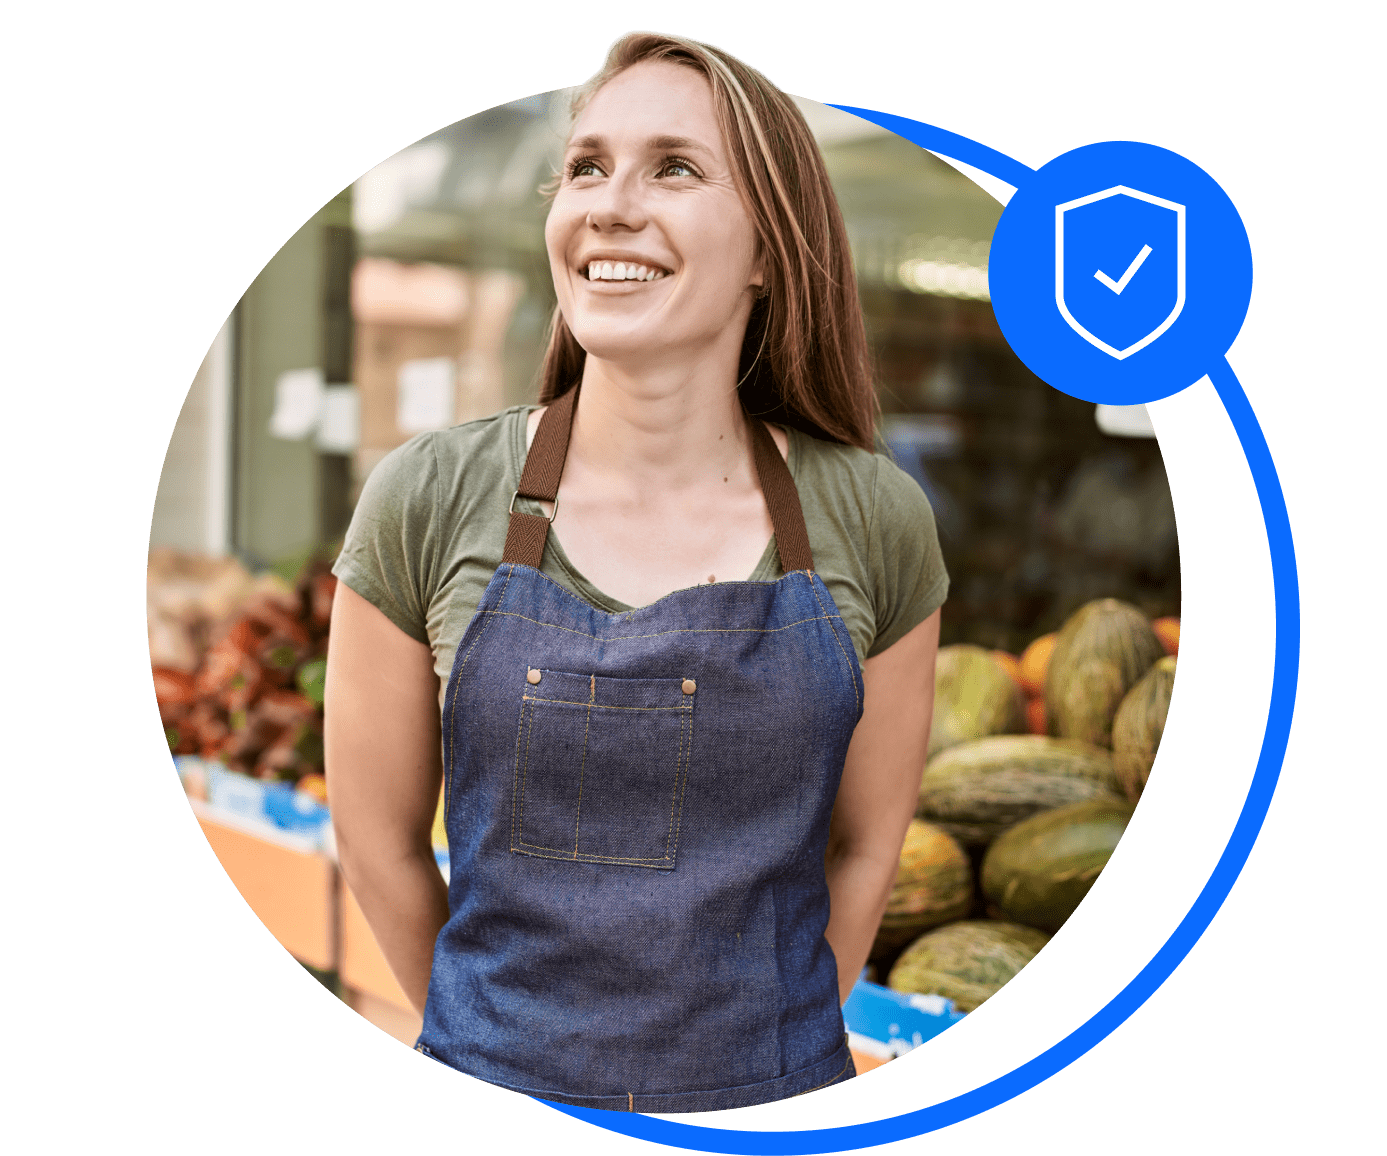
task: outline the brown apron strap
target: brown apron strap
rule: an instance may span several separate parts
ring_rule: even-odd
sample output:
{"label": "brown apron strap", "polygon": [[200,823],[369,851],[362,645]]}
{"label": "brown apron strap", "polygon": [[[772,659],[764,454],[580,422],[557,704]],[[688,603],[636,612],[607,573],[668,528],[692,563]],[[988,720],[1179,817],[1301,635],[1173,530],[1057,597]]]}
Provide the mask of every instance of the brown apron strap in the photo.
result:
{"label": "brown apron strap", "polygon": [[502,558],[503,563],[516,563],[540,569],[551,518],[515,510],[515,498],[522,497],[555,503],[566,457],[578,389],[576,385],[548,406],[542,415],[526,457],[519,486],[511,500],[509,525]]}
{"label": "brown apron strap", "polygon": [[785,573],[813,570],[813,558],[798,492],[787,464],[764,423],[756,417],[747,417],[752,430],[753,454],[759,481],[771,518],[782,568]]}
{"label": "brown apron strap", "polygon": [[[522,497],[555,503],[568,447],[578,389],[577,385],[548,406],[540,420],[528,452],[518,488],[512,498],[509,525],[501,562],[521,564],[540,570],[551,519],[541,515],[515,511],[515,498]],[[766,427],[758,418],[748,418],[752,433],[753,454],[758,478],[770,515],[784,572],[813,569],[812,553],[797,491],[789,470]]]}

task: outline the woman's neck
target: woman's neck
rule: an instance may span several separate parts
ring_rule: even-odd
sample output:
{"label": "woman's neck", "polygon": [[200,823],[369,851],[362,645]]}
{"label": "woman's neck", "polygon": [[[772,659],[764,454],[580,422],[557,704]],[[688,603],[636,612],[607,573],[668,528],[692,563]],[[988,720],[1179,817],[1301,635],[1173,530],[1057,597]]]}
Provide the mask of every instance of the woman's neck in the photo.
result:
{"label": "woman's neck", "polygon": [[610,484],[660,491],[681,490],[744,470],[750,458],[749,435],[734,378],[723,364],[695,364],[639,374],[626,373],[619,365],[587,357],[569,449],[569,462],[593,478],[602,477]]}

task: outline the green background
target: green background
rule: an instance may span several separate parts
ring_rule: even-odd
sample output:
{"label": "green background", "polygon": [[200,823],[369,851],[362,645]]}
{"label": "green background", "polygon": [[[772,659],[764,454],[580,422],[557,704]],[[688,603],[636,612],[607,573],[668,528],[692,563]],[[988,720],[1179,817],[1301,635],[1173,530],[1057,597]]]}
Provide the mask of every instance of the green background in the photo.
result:
{"label": "green background", "polygon": [[[1186,963],[1119,1032],[1043,1086],[977,1119],[894,1147],[901,1152],[1170,1152],[1340,1150],[1355,1144],[1379,1049],[1370,1036],[1382,973],[1371,945],[1381,890],[1360,891],[1373,849],[1380,676],[1352,672],[1352,658],[1380,647],[1380,570],[1366,550],[1382,533],[1368,478],[1382,372],[1367,344],[1378,323],[1376,173],[1364,158],[1372,28],[1336,5],[1307,14],[1209,4],[907,7],[772,8],[744,4],[467,7],[463,4],[277,4],[206,7],[145,3],[29,11],[7,22],[6,456],[10,525],[8,829],[10,1128],[28,1151],[130,1144],[146,1150],[554,1150],[577,1153],[652,1150],[442,1069],[368,1026],[306,975],[255,920],[208,851],[168,765],[149,677],[141,595],[154,486],[183,393],[223,318],[278,245],[335,192],[404,144],[484,107],[584,80],[619,32],[652,26],[720,43],[802,97],[892,111],[961,132],[1033,165],[1093,140],[1139,139],[1181,152],[1220,180],[1246,221],[1258,270],[1250,317],[1230,356],[1275,454],[1298,544],[1305,626],[1300,698],[1282,783],[1243,879]],[[1273,639],[1269,563],[1251,479],[1212,388],[1205,383],[1153,407],[1178,515],[1184,579],[1181,677],[1157,773],[1125,841],[1081,912],[1007,991],[922,1051],[826,1094],[718,1118],[727,1127],[815,1127],[894,1114],[963,1091],[1033,1055],[1102,1005],[1161,944],[1213,865],[1250,779],[1265,719]]]}

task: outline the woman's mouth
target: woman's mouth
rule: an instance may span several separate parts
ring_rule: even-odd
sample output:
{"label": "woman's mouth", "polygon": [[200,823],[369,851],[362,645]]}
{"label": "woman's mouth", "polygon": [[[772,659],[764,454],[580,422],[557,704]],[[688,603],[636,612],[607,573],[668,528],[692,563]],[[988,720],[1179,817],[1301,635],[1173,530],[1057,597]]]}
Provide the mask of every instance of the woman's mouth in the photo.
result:
{"label": "woman's mouth", "polygon": [[613,261],[595,261],[589,263],[586,270],[586,276],[589,281],[619,282],[624,281],[652,281],[662,279],[667,275],[667,271],[655,266],[629,262]]}

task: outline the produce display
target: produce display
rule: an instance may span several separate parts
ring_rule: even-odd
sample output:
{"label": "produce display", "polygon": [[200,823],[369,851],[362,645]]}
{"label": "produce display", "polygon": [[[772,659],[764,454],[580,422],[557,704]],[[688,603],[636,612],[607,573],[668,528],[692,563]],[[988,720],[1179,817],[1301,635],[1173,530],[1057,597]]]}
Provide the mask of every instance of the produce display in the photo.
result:
{"label": "produce display", "polygon": [[1058,635],[1048,665],[1044,694],[1050,733],[1110,747],[1112,719],[1125,694],[1165,651],[1148,620],[1138,609],[1115,599],[1105,599],[1087,604],[1069,618]]}
{"label": "produce display", "polygon": [[1152,621],[1152,628],[1161,642],[1167,654],[1173,657],[1178,655],[1180,631],[1180,619],[1175,617],[1162,617]]}
{"label": "produce display", "polygon": [[[902,922],[884,920],[870,955],[875,969],[896,991],[945,996],[963,1011],[972,1010],[1018,972],[1072,914],[1108,861],[1123,833],[1155,759],[1173,686],[1180,624],[1176,617],[1149,621],[1134,605],[1103,598],[1080,607],[1057,632],[1039,636],[1018,656],[963,645],[941,648],[936,673],[934,733],[920,783],[917,821],[961,849],[979,885],[972,903],[951,918],[942,918],[903,948]],[[911,888],[905,862],[920,853],[904,851],[893,902]]]}
{"label": "produce display", "polygon": [[973,904],[973,875],[968,857],[954,839],[935,825],[915,819],[910,823],[902,850],[897,875],[877,937],[878,947],[886,951],[904,946],[926,929],[961,918],[968,913]]}
{"label": "produce display", "polygon": [[888,978],[887,986],[897,991],[939,994],[954,1001],[957,1011],[972,1012],[1029,963],[1050,938],[1044,933],[1031,927],[999,921],[961,921],[936,929],[919,938],[900,955]]}
{"label": "produce display", "polygon": [[1032,696],[1042,696],[1046,677],[1057,636],[1054,632],[1038,637],[1025,648],[1018,661],[1018,680],[1026,694]]}
{"label": "produce display", "polygon": [[1053,933],[1067,920],[1092,886],[1119,841],[1133,810],[1130,803],[1115,796],[1103,796],[1034,815],[1004,832],[987,849],[980,880],[989,905],[1000,917]]}
{"label": "produce display", "polygon": [[965,846],[985,846],[1007,828],[1038,812],[1120,790],[1112,752],[1080,741],[1033,735],[986,737],[952,746],[928,761],[922,778],[917,815],[946,831]]}
{"label": "produce display", "polygon": [[935,698],[928,751],[930,755],[962,742],[995,734],[1024,733],[1027,729],[1024,697],[1014,677],[994,655],[980,647],[961,644],[939,648],[936,664]]}
{"label": "produce display", "polygon": [[1131,803],[1137,801],[1148,778],[1164,728],[1174,683],[1177,658],[1168,656],[1157,661],[1124,698],[1113,719],[1113,757],[1118,779]]}
{"label": "produce display", "polygon": [[156,697],[171,752],[218,760],[232,770],[260,778],[292,783],[320,799],[327,798],[323,774],[322,709],[327,633],[336,581],[323,560],[309,562],[293,585],[270,573],[254,579],[235,559],[211,560],[161,550],[151,554],[148,583],[151,658]]}

